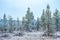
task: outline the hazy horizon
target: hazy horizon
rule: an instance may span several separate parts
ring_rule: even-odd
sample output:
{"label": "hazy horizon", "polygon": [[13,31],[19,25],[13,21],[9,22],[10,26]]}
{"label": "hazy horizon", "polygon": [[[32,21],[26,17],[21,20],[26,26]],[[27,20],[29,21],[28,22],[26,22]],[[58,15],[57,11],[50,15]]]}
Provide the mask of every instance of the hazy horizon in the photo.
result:
{"label": "hazy horizon", "polygon": [[53,13],[54,12],[56,8],[60,11],[60,4],[59,6],[60,0],[0,0],[0,18],[2,18],[4,14],[5,13],[8,19],[8,16],[12,16],[13,19],[17,19],[18,16],[21,21],[23,16],[24,17],[28,8],[29,7],[31,11],[32,12],[33,12],[35,20],[37,17],[40,17],[42,13],[42,10],[45,9],[46,11],[46,7],[48,3],[50,6],[51,13]]}

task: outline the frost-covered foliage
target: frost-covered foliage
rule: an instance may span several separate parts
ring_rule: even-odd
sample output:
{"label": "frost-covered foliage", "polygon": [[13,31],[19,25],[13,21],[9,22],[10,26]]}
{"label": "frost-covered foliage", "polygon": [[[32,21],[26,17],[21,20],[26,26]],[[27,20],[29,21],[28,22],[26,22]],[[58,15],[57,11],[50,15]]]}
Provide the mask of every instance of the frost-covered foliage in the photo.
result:
{"label": "frost-covered foliage", "polygon": [[[38,16],[36,20],[34,17],[33,12],[31,12],[30,8],[28,8],[26,13],[24,17],[23,17],[21,21],[20,21],[18,17],[17,20],[12,20],[14,19],[10,16],[8,19],[6,16],[6,14],[4,14],[3,19],[0,19],[0,32],[4,33],[8,32],[9,33],[13,33],[15,31],[30,32],[34,32],[41,31],[45,32],[45,34],[49,36],[49,35],[53,34],[57,31],[60,31],[60,15],[58,10],[56,9],[54,13],[53,12],[53,16],[51,15],[52,13],[50,9],[50,6],[48,4],[45,11],[45,9],[43,9],[42,14],[40,18]],[[19,34],[21,33],[17,34],[15,35],[21,35]],[[3,35],[6,36],[8,35]],[[40,14],[39,13],[39,15],[40,15]]]}
{"label": "frost-covered foliage", "polygon": [[22,21],[23,29],[24,29],[28,31],[31,31],[33,25],[34,28],[34,22],[33,21],[34,19],[33,12],[30,12],[30,8],[28,8],[27,12],[25,16],[25,18],[24,16]]}

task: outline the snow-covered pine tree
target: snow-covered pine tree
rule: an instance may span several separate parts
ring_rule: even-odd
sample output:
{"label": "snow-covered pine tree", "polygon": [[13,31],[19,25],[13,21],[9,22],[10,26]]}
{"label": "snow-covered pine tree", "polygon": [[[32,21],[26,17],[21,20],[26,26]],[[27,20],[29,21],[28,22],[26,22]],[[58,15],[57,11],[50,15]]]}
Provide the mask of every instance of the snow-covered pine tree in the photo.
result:
{"label": "snow-covered pine tree", "polygon": [[51,34],[51,15],[50,6],[48,4],[47,7],[45,15],[45,20],[46,32],[48,36]]}
{"label": "snow-covered pine tree", "polygon": [[38,18],[37,17],[36,26],[37,31],[41,30],[40,29],[40,19]]}
{"label": "snow-covered pine tree", "polygon": [[45,29],[46,31],[45,22],[45,13],[44,8],[42,13],[41,20],[41,25],[44,31]]}
{"label": "snow-covered pine tree", "polygon": [[13,32],[13,21],[11,15],[9,18],[9,32]]}
{"label": "snow-covered pine tree", "polygon": [[3,21],[3,31],[7,31],[7,21],[6,14],[4,12]]}
{"label": "snow-covered pine tree", "polygon": [[33,12],[30,12],[30,8],[28,8],[27,13],[23,19],[22,24],[23,25],[24,25],[25,30],[30,31],[31,27],[31,25],[30,25],[32,20],[34,19]]}
{"label": "snow-covered pine tree", "polygon": [[53,15],[55,20],[56,30],[57,32],[59,28],[58,29],[59,25],[58,27],[59,21],[59,11],[56,9],[54,14]]}
{"label": "snow-covered pine tree", "polygon": [[17,30],[20,30],[20,22],[18,16],[17,19]]}
{"label": "snow-covered pine tree", "polygon": [[24,16],[22,19],[22,28],[21,26],[22,30],[25,30],[25,26],[26,22]]}

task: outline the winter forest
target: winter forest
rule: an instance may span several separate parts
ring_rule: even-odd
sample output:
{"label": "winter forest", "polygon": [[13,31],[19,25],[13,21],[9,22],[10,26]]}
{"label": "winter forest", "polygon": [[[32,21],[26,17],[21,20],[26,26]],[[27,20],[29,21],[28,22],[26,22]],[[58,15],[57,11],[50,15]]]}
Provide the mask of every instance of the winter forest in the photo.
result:
{"label": "winter forest", "polygon": [[[12,16],[7,17],[7,16],[4,12],[3,18],[4,19],[0,18],[0,40],[25,40],[23,39],[28,40],[59,40],[60,38],[60,13],[58,9],[55,9],[54,13],[53,11],[53,16],[51,13],[50,6],[48,3],[46,6],[46,9],[42,9],[42,13],[41,17],[37,17],[37,19],[34,18],[34,14],[35,13],[31,12],[30,8],[27,8],[27,10],[25,16],[23,16],[22,21],[18,19],[20,18],[18,16],[16,20],[13,20]],[[13,38],[12,39],[12,37],[13,37]],[[15,38],[14,39],[14,37],[15,37]]]}

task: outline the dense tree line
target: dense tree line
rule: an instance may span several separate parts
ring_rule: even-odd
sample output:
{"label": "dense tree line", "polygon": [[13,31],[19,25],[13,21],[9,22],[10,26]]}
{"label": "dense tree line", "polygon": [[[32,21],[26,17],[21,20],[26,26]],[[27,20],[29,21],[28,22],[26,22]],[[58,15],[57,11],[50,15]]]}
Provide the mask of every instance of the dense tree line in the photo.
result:
{"label": "dense tree line", "polygon": [[[56,9],[55,12],[53,13],[53,16],[51,14],[50,6],[48,4],[46,8],[46,10],[43,9],[42,13],[41,18],[38,17],[37,20],[36,19],[34,19],[34,15],[33,15],[33,12],[31,12],[30,8],[27,9],[26,15],[22,18],[22,22],[21,22],[22,24],[20,24],[20,21],[18,17],[17,20],[14,21],[10,15],[9,20],[6,18],[6,14],[4,14],[2,21],[3,21],[3,25],[1,26],[1,23],[0,26],[1,28],[0,29],[1,31],[6,31],[9,30],[9,32],[13,32],[14,30],[32,31],[33,29],[34,31],[41,31],[42,30],[45,31],[45,34],[50,35],[52,33],[56,32],[56,31],[60,31],[59,28],[60,27],[59,25],[60,24],[59,22],[60,22],[60,15],[59,15],[59,11]],[[8,26],[8,29],[7,29]],[[17,22],[15,23],[15,22]],[[9,24],[7,25],[7,24]],[[4,27],[2,28],[2,27]],[[39,15],[40,15],[40,14]],[[16,27],[15,26],[16,26]],[[15,28],[14,28],[15,27]]]}

